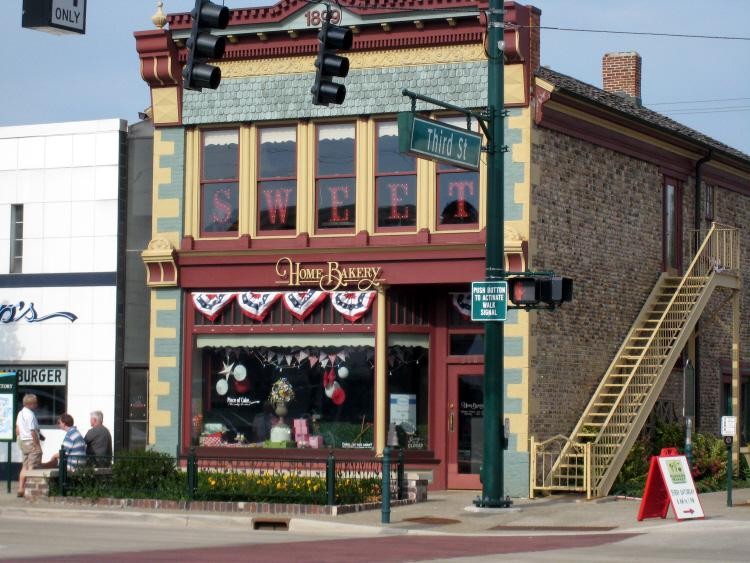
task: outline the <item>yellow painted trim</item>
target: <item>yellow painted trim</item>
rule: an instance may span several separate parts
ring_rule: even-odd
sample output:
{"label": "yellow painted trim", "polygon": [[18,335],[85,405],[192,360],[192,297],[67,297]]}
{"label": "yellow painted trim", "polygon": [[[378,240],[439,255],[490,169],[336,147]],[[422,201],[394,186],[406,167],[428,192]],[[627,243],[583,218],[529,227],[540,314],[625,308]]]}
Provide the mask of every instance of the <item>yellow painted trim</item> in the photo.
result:
{"label": "yellow painted trim", "polygon": [[657,140],[648,135],[636,132],[626,127],[615,124],[608,120],[593,116],[584,111],[569,107],[553,100],[550,100],[545,103],[545,107],[576,118],[581,120],[604,128],[608,130],[617,132],[631,138],[636,139],[640,142],[648,144],[687,158],[694,159],[698,156],[696,153],[677,147],[669,143]]}
{"label": "yellow painted trim", "polygon": [[[364,191],[366,197],[365,204],[366,212],[364,216],[363,228],[369,233],[374,234],[376,230],[376,222],[377,210],[376,206],[375,179],[376,154],[377,142],[377,124],[393,120],[380,120],[370,119],[366,121],[366,138],[369,145],[369,149],[365,154],[363,159],[365,162],[363,182],[365,187]],[[372,202],[371,206],[366,205],[368,202]]]}
{"label": "yellow painted trim", "polygon": [[150,333],[149,356],[149,395],[148,408],[149,412],[148,439],[149,444],[156,444],[156,429],[160,427],[171,426],[171,412],[158,409],[158,398],[162,396],[169,396],[171,391],[169,383],[159,380],[159,373],[161,368],[175,368],[177,364],[177,358],[156,356],[155,351],[155,344],[158,339],[175,339],[177,335],[175,327],[159,327],[157,323],[158,313],[162,311],[175,311],[177,307],[177,299],[159,299],[156,291],[152,290],[150,294]]}
{"label": "yellow painted trim", "polygon": [[179,120],[178,87],[174,87],[152,88],[151,92],[152,96],[152,111],[154,125],[167,124],[176,124]]}
{"label": "yellow painted trim", "polygon": [[504,100],[506,104],[523,104],[527,101],[525,100],[526,90],[525,65],[521,64],[504,65]]}
{"label": "yellow painted trim", "polygon": [[376,352],[375,395],[375,412],[374,445],[376,455],[382,455],[386,442],[388,420],[387,415],[388,404],[387,389],[387,352],[388,348],[387,341],[387,287],[380,285],[378,289],[376,304],[377,308],[377,319],[375,348]]}
{"label": "yellow painted trim", "polygon": [[368,173],[371,163],[374,158],[372,137],[369,135],[368,118],[359,117],[356,122],[355,141],[356,160],[355,165],[355,188],[356,192],[355,207],[355,233],[365,229],[372,232],[368,227],[368,215],[371,215],[371,206],[367,204],[371,193],[369,188],[372,178]]}
{"label": "yellow painted trim", "polygon": [[[383,68],[478,61],[486,61],[486,56],[481,45],[455,45],[451,46],[430,47],[380,51],[356,52],[346,53],[350,63],[350,69]],[[315,56],[306,56],[268,58],[259,60],[227,61],[217,63],[222,72],[222,78],[226,79],[257,76],[308,73],[313,72]]]}
{"label": "yellow painted trim", "polygon": [[[313,236],[316,223],[315,219],[316,207],[315,189],[316,131],[315,123],[311,122],[301,124],[300,141],[303,141],[298,149],[300,155],[298,185],[298,194],[304,192],[305,206],[298,205],[298,232],[306,232]],[[306,213],[300,213],[299,209],[304,209]]]}
{"label": "yellow painted trim", "polygon": [[535,80],[535,85],[550,93],[555,91],[555,86],[551,83],[540,78],[536,77]]}
{"label": "yellow painted trim", "polygon": [[195,185],[196,180],[193,165],[195,157],[195,137],[199,134],[193,129],[187,129],[185,141],[185,185],[184,212],[185,210],[184,232],[185,236],[194,236],[194,217],[199,211],[199,203],[195,198],[195,194],[196,190]]}
{"label": "yellow painted trim", "polygon": [[179,241],[182,233],[176,232],[158,232],[158,219],[163,218],[172,218],[179,217],[180,209],[180,201],[174,198],[164,199],[159,199],[160,185],[172,183],[171,168],[160,166],[160,160],[162,156],[174,155],[175,147],[173,142],[163,140],[161,130],[157,129],[154,132],[153,159],[153,189],[152,200],[153,204],[152,219],[152,238],[159,238],[167,240],[175,247],[179,247]]}
{"label": "yellow painted trim", "polygon": [[436,166],[434,162],[423,159],[418,159],[418,192],[421,192],[420,205],[418,208],[418,229],[426,228],[431,231],[435,232],[437,221],[436,217],[437,197]]}
{"label": "yellow painted trim", "polygon": [[[238,234],[255,233],[257,225],[257,135],[254,126],[244,124],[240,127],[239,138],[239,207],[240,211],[239,215]],[[251,214],[251,210],[256,211]]]}
{"label": "yellow painted trim", "polygon": [[244,178],[240,178],[240,190],[245,190],[248,194],[248,200],[250,207],[241,209],[239,215],[247,215],[247,231],[240,231],[240,234],[248,233],[253,234],[257,234],[258,230],[258,142],[258,129],[255,125],[251,125],[246,128],[246,132],[244,137],[240,137],[240,142],[247,140],[247,149],[244,145],[240,145],[240,158],[248,162],[246,168],[248,177],[244,179],[247,183],[244,187],[242,184]]}

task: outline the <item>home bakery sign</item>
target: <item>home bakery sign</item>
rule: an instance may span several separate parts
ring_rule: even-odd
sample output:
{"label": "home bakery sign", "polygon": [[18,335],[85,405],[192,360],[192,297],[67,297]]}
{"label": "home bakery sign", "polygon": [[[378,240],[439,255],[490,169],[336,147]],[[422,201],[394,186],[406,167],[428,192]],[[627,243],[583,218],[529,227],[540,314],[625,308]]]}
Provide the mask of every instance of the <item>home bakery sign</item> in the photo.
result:
{"label": "home bakery sign", "polygon": [[283,284],[292,287],[298,287],[308,285],[318,286],[322,291],[334,291],[344,288],[355,288],[360,291],[366,291],[380,286],[385,280],[382,276],[382,267],[367,265],[350,266],[342,265],[336,261],[329,261],[321,266],[315,265],[309,266],[286,257],[281,257],[276,264],[276,272],[280,279],[276,284]]}

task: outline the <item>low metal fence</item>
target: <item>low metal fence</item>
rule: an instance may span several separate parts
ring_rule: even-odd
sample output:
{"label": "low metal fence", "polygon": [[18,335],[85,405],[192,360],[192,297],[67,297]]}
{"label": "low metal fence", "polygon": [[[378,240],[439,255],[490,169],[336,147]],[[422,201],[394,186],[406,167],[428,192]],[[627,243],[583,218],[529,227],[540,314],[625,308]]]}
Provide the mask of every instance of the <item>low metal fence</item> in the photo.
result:
{"label": "low metal fence", "polygon": [[198,455],[192,450],[185,456],[171,456],[155,452],[119,453],[110,458],[90,456],[71,456],[60,450],[57,483],[52,492],[61,496],[70,496],[249,502],[336,505],[376,502],[390,503],[390,498],[403,499],[405,494],[403,450],[396,453],[387,448],[384,456],[367,459],[352,459],[329,452],[327,459],[291,459],[266,458],[244,459]]}

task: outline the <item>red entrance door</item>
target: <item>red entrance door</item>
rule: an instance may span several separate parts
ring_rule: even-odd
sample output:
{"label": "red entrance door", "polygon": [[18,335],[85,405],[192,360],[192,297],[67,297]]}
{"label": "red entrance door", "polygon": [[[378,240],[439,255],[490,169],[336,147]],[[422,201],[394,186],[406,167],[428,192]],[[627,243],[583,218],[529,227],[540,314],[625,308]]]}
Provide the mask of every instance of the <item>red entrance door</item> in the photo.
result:
{"label": "red entrance door", "polygon": [[483,414],[484,410],[483,395],[483,365],[471,364],[473,365],[448,365],[447,437],[448,489],[481,489],[479,473],[483,455]]}

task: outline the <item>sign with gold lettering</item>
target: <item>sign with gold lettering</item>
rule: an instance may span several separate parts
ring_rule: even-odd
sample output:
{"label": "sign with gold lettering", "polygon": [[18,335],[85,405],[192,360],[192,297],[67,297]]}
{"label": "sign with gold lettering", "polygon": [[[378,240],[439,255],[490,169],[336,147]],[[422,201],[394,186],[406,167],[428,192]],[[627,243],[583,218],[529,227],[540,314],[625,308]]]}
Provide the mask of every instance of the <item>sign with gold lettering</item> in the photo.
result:
{"label": "sign with gold lettering", "polygon": [[378,266],[344,266],[335,261],[327,261],[324,266],[306,266],[287,257],[281,257],[276,264],[276,273],[281,279],[275,283],[295,287],[310,285],[314,285],[325,291],[335,291],[342,288],[353,287],[360,291],[364,291],[379,287],[386,280],[381,277],[382,268]]}

